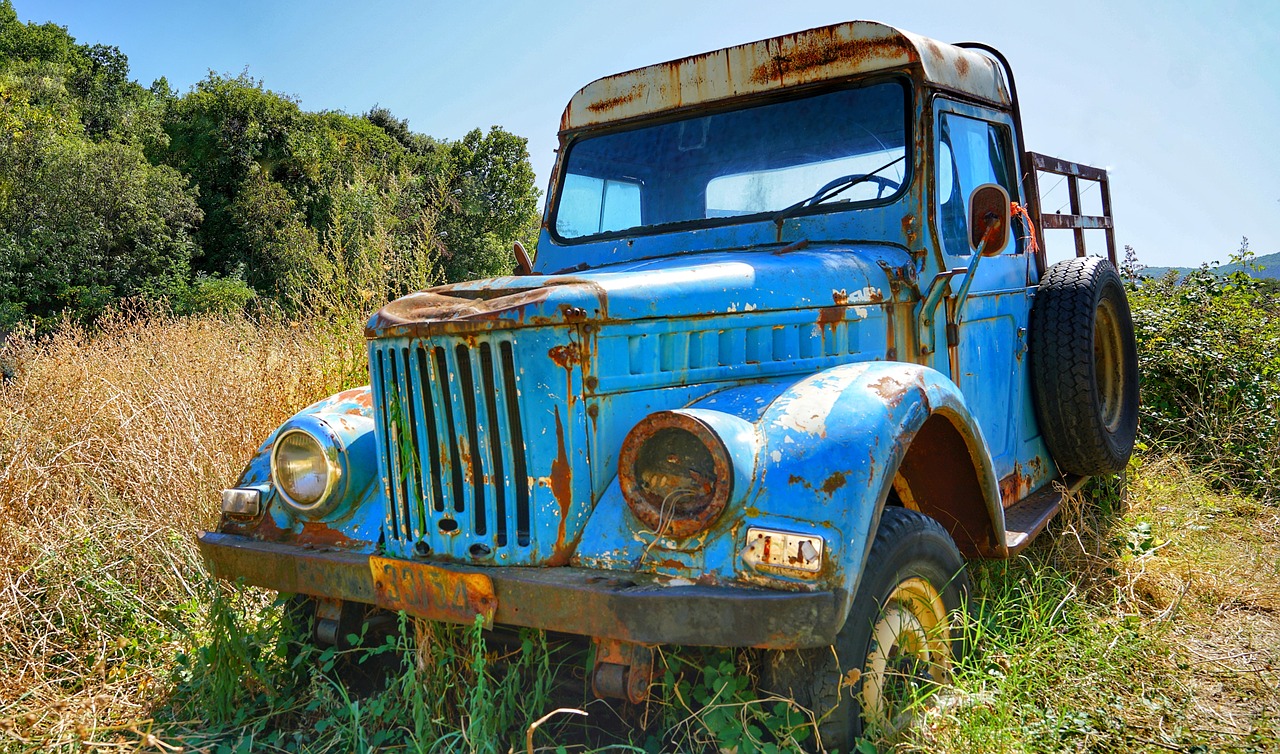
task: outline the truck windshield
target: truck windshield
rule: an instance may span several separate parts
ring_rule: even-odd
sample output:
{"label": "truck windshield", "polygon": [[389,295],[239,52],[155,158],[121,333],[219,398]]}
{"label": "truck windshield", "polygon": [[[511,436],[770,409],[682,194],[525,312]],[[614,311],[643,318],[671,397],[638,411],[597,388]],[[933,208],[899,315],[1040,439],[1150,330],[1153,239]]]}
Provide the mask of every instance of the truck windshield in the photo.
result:
{"label": "truck windshield", "polygon": [[[581,139],[569,147],[554,219],[555,234],[566,241],[620,233],[660,232],[675,224],[715,225],[733,223],[775,213],[813,196],[825,185],[847,179],[854,184],[806,211],[831,211],[891,197],[902,191],[907,169],[907,86],[895,81],[839,90],[657,124]],[[875,172],[870,177],[854,182],[853,177]]]}

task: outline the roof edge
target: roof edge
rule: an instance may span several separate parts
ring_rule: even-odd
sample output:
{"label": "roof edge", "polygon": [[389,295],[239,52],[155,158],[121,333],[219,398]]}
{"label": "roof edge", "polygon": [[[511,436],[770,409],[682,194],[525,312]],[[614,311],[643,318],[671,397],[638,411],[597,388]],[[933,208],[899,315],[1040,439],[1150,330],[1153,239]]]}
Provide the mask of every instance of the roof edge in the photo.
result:
{"label": "roof edge", "polygon": [[580,89],[570,100],[562,115],[561,130],[565,131],[614,122],[690,106],[713,104],[736,98],[909,66],[920,66],[925,84],[956,91],[1006,107],[1011,103],[1002,74],[994,60],[976,51],[957,47],[873,21],[850,21],[752,42],[640,68],[597,79]]}

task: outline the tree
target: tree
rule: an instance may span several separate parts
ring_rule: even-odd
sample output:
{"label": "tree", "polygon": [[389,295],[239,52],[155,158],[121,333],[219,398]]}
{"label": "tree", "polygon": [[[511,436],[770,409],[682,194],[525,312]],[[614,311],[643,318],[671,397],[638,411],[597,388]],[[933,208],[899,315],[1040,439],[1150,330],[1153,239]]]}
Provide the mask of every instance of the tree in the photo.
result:
{"label": "tree", "polygon": [[453,203],[443,209],[441,217],[442,238],[447,249],[443,263],[446,280],[454,281],[509,274],[515,265],[511,246],[517,239],[531,248],[537,236],[539,191],[534,185],[534,177],[527,150],[527,140],[494,125],[486,134],[476,128],[459,141],[445,143],[433,168],[424,180],[444,187],[443,195],[453,198]]}

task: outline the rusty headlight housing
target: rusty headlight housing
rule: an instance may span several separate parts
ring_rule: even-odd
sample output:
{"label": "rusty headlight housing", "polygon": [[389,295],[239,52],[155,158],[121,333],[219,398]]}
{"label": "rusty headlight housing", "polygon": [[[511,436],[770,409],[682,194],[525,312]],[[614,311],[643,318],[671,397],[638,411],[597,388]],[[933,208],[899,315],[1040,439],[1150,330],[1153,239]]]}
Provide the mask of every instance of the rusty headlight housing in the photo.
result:
{"label": "rusty headlight housing", "polygon": [[282,432],[273,445],[271,456],[271,474],[274,485],[284,502],[298,513],[311,517],[320,517],[331,511],[341,499],[345,484],[341,459],[342,449],[336,438],[325,433],[309,431],[301,427],[291,427]]}
{"label": "rusty headlight housing", "polygon": [[619,458],[619,478],[622,493],[630,509],[637,518],[660,536],[681,537],[692,536],[709,528],[724,509],[732,494],[733,478],[732,460],[724,442],[711,428],[698,419],[683,413],[664,411],[649,415],[632,429],[624,441]]}

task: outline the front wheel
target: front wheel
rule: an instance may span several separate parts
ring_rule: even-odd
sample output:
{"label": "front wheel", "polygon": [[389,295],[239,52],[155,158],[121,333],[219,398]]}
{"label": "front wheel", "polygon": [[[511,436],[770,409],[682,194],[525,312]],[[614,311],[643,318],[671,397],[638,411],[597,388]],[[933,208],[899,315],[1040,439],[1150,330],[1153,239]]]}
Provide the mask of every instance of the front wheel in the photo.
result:
{"label": "front wheel", "polygon": [[819,734],[824,748],[850,752],[863,735],[889,735],[904,728],[920,705],[948,676],[961,651],[957,619],[968,584],[964,563],[949,534],[934,520],[916,511],[887,506],[884,512],[849,616],[833,647],[770,653],[765,662],[763,683],[771,691],[790,696],[810,708],[818,719]]}

